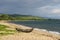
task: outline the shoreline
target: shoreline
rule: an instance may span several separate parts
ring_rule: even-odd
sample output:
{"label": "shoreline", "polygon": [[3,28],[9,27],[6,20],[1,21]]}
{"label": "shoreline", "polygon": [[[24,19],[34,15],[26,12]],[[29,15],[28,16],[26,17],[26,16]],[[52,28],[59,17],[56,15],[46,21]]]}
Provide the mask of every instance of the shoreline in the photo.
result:
{"label": "shoreline", "polygon": [[54,31],[50,31],[49,29],[49,31],[45,29],[34,28],[37,30],[46,31],[50,33],[60,35],[60,32]]}
{"label": "shoreline", "polygon": [[[35,29],[39,31],[39,30],[44,31],[46,31],[50,33],[60,35],[60,32],[56,31],[53,31],[45,29],[35,28],[33,29]],[[22,25],[21,26],[27,27],[29,26]],[[17,24],[15,25],[19,25],[21,24]],[[30,28],[32,28],[31,26]],[[14,23],[13,22],[13,24],[14,24]]]}
{"label": "shoreline", "polygon": [[[35,29],[39,31],[39,30],[44,31],[46,31],[50,33],[60,35],[60,33],[56,31],[50,31],[49,29],[49,31],[46,29],[34,28]],[[13,25],[25,27],[31,28],[33,27],[30,27],[23,25],[12,23],[11,23],[8,21],[0,21],[3,23],[13,24]]]}
{"label": "shoreline", "polygon": [[[49,37],[54,37],[52,38],[60,39],[60,33],[59,35],[56,31],[57,34],[53,33],[52,31],[48,31],[44,29],[42,29],[34,28],[32,32],[30,32],[38,35],[41,35]],[[27,27],[28,28],[32,28],[30,27],[29,27],[22,25],[12,23],[6,22],[1,22],[0,24],[9,26],[14,29],[14,28],[19,27],[23,27],[23,28]],[[28,32],[27,34],[29,34]]]}
{"label": "shoreline", "polygon": [[[41,28],[43,29],[40,30],[45,31],[47,31],[51,33],[58,34],[60,34],[60,31],[54,30],[50,30]],[[28,20],[31,21],[33,20]],[[14,24],[16,24],[15,22]],[[18,23],[17,25],[19,25]],[[23,26],[25,26],[24,24]],[[38,29],[40,29],[39,27]],[[16,19],[16,21],[17,21],[17,20]],[[20,19],[20,21],[21,21],[21,20]],[[22,21],[23,21],[23,20],[22,19]],[[26,19],[26,21],[27,21],[27,20]]]}

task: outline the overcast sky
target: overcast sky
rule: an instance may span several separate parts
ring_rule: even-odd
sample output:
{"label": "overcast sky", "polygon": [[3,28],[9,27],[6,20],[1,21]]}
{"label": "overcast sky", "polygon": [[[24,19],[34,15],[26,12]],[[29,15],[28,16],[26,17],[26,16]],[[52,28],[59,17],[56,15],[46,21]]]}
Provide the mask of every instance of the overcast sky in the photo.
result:
{"label": "overcast sky", "polygon": [[44,17],[55,18],[59,18],[60,20],[60,0],[0,0],[0,13],[8,13],[13,14],[14,13],[19,14],[30,15],[34,15]]}

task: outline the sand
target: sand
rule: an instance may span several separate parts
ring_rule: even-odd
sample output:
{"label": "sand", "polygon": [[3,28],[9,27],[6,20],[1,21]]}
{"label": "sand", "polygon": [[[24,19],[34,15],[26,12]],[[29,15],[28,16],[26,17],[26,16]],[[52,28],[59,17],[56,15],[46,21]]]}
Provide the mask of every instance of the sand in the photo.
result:
{"label": "sand", "polygon": [[[30,33],[18,32],[14,33],[16,34],[10,35],[6,35],[0,36],[0,40],[59,40],[60,39],[60,35],[51,33],[47,32],[49,31],[44,31],[35,29],[31,32]],[[6,22],[0,22],[0,24],[6,25],[13,29],[16,27],[24,27],[25,28],[27,26],[19,25],[15,24]]]}

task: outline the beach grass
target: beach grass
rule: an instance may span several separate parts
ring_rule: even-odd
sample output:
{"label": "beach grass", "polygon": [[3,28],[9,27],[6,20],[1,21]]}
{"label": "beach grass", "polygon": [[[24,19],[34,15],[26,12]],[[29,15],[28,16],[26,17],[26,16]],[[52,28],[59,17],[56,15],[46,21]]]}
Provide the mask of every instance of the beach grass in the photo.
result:
{"label": "beach grass", "polygon": [[13,34],[17,31],[15,30],[13,30],[7,26],[3,25],[0,25],[0,35],[4,35]]}
{"label": "beach grass", "polygon": [[[60,35],[49,33],[48,31],[44,31],[35,29],[31,32],[29,33],[19,32],[15,30],[15,27],[21,27],[25,28],[26,26],[21,25],[17,25],[12,23],[5,22],[7,23],[3,22],[0,22],[0,24],[3,24],[1,25],[0,26],[0,40],[60,40]],[[6,25],[6,26],[5,27],[5,25]],[[10,34],[11,34],[11,35],[10,36]]]}

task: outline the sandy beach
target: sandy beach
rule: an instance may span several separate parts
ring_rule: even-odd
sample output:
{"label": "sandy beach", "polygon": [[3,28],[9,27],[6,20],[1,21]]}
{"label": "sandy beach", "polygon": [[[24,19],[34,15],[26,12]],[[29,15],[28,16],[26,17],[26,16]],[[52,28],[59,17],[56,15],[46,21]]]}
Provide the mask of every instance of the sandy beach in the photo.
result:
{"label": "sandy beach", "polygon": [[[47,31],[37,30],[39,29],[34,28],[34,30],[32,32],[28,33],[21,32],[17,32],[12,35],[8,35],[0,36],[0,40],[60,40],[60,33],[59,35],[57,34],[50,33]],[[0,22],[0,24],[9,26],[11,29],[15,29],[17,27],[21,27],[25,28],[26,26],[20,25],[15,24],[6,22]],[[30,28],[30,27],[26,27],[28,28]]]}

